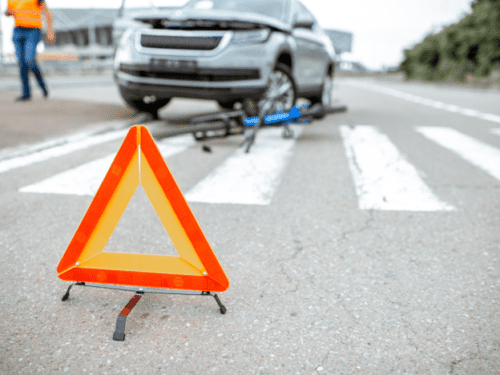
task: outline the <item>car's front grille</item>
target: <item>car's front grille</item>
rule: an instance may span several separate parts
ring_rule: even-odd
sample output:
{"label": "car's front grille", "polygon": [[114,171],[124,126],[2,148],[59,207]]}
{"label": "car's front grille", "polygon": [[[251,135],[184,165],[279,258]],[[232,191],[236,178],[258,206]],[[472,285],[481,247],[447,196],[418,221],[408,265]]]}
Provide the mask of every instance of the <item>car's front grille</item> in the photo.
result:
{"label": "car's front grille", "polygon": [[260,78],[260,74],[258,69],[225,69],[221,68],[213,69],[204,69],[200,68],[195,71],[176,71],[160,70],[153,68],[145,64],[141,65],[137,64],[120,64],[120,71],[138,77],[142,77],[166,79],[193,81],[215,82],[228,81],[254,80]]}
{"label": "car's front grille", "polygon": [[221,36],[208,36],[192,37],[182,36],[160,35],[142,34],[140,40],[141,46],[145,48],[170,49],[193,50],[206,50],[206,51],[215,49],[219,44],[222,38]]}

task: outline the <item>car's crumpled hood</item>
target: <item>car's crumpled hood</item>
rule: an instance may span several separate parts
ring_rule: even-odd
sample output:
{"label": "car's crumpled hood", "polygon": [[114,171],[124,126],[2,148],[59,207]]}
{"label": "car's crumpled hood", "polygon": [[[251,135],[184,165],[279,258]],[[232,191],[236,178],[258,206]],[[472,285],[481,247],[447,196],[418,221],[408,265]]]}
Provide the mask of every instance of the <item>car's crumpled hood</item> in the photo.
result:
{"label": "car's crumpled hood", "polygon": [[175,10],[144,11],[134,14],[134,19],[138,20],[157,19],[166,19],[174,21],[193,20],[216,21],[231,21],[248,22],[267,26],[287,32],[291,32],[290,26],[274,18],[264,16],[254,13],[220,10],[203,10],[183,8]]}

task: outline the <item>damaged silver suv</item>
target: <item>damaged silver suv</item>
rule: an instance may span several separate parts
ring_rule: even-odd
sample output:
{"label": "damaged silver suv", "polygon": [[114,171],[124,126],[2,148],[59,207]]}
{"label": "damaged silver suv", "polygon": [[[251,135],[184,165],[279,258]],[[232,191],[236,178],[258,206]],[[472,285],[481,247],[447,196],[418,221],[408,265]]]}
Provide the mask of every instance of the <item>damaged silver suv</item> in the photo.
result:
{"label": "damaged silver suv", "polygon": [[319,26],[313,15],[298,0],[191,0],[182,8],[158,9],[136,12],[132,18],[131,27],[123,34],[115,56],[114,76],[122,97],[128,105],[140,111],[148,112],[157,117],[159,109],[167,104],[173,97],[194,98],[215,100],[224,108],[230,109],[240,102],[244,107],[264,99],[268,95],[275,98],[273,110],[290,110],[299,96],[308,99],[313,103],[331,104],[335,52],[329,38]]}

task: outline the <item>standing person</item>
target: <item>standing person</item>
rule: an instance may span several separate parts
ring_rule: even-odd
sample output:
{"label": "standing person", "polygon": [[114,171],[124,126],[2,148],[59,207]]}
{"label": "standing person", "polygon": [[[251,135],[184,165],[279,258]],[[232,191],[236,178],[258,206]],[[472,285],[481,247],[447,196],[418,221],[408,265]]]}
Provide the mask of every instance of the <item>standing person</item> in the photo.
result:
{"label": "standing person", "polygon": [[19,64],[23,90],[22,96],[15,99],[15,101],[29,101],[31,98],[28,74],[31,69],[33,71],[43,92],[44,97],[48,98],[48,91],[36,61],[36,47],[41,38],[42,18],[42,13],[44,13],[47,21],[48,31],[47,38],[49,43],[53,44],[55,40],[51,14],[44,0],[8,0],[7,16],[13,16],[15,20],[15,26],[13,35],[13,39]]}

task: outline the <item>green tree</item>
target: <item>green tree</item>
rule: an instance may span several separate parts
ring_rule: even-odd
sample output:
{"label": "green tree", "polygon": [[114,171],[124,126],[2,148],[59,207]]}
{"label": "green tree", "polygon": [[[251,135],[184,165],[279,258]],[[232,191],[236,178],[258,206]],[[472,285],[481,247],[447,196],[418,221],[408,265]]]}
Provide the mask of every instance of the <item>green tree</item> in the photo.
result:
{"label": "green tree", "polygon": [[464,81],[469,74],[477,76],[486,77],[490,75],[492,70],[500,66],[500,0],[477,0],[472,3],[472,12],[457,23],[449,26],[439,33],[425,37],[423,41],[412,48],[404,51],[405,58],[400,67],[407,79]]}

